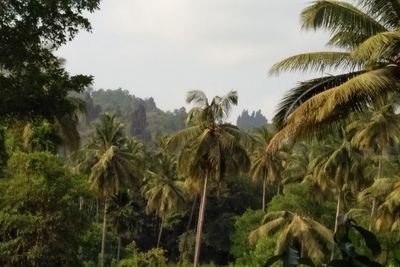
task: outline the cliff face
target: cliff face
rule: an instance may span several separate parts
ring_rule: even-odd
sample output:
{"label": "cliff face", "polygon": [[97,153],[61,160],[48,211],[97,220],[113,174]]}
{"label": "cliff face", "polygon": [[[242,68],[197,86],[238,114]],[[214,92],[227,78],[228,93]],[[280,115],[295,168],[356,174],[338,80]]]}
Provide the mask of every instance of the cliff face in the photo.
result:
{"label": "cliff face", "polygon": [[255,111],[253,111],[250,115],[248,111],[249,110],[243,110],[242,114],[237,118],[237,122],[236,124],[239,128],[244,129],[259,128],[267,125],[268,121],[265,116],[261,113],[261,110]]}

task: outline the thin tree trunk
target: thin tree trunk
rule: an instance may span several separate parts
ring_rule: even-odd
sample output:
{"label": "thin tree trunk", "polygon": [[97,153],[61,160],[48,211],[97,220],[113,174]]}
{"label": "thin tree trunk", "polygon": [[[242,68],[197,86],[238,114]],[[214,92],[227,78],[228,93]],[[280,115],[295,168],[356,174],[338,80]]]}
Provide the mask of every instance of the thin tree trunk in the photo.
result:
{"label": "thin tree trunk", "polygon": [[[372,201],[372,204],[370,216],[369,227],[368,226],[369,231],[371,231],[376,211],[377,204],[376,202],[376,198],[374,197]],[[377,179],[380,179],[381,175],[382,165],[383,149],[381,149],[380,157],[379,159],[378,168]]]}
{"label": "thin tree trunk", "polygon": [[373,198],[372,204],[370,217],[369,228],[368,228],[370,232],[372,230],[373,218],[374,220],[376,209],[376,198]]}
{"label": "thin tree trunk", "polygon": [[263,191],[262,206],[262,210],[265,211],[266,201],[266,180],[264,177],[263,182]]}
{"label": "thin tree trunk", "polygon": [[96,220],[98,223],[99,219],[99,200],[100,199],[96,198]]}
{"label": "thin tree trunk", "polygon": [[186,229],[186,233],[184,239],[181,253],[180,255],[179,266],[182,266],[183,261],[183,257],[184,253],[183,253],[186,249],[188,233],[191,225],[194,213],[195,207],[197,200],[197,193],[194,198],[193,202],[189,219]]}
{"label": "thin tree trunk", "polygon": [[157,242],[157,246],[155,247],[159,248],[162,234],[163,227],[164,217],[162,217],[161,220],[159,232]]}
{"label": "thin tree trunk", "polygon": [[342,193],[340,189],[338,192],[337,203],[336,212],[335,221],[334,232],[335,234],[337,230],[338,230],[340,214],[341,210],[341,203]]}
{"label": "thin tree trunk", "polygon": [[80,196],[79,199],[79,210],[82,210],[83,208],[83,204],[84,200],[82,196]]}
{"label": "thin tree trunk", "polygon": [[117,262],[119,262],[120,258],[121,244],[121,237],[119,234],[118,238],[118,242],[117,253]]}
{"label": "thin tree trunk", "polygon": [[208,175],[206,175],[203,186],[203,190],[201,200],[199,212],[197,227],[196,234],[195,254],[194,258],[194,262],[193,266],[195,267],[199,266],[200,251],[201,245],[202,230],[203,226],[204,219],[204,215],[206,203],[207,185],[208,179]]}
{"label": "thin tree trunk", "polygon": [[280,180],[278,183],[277,194],[278,195],[280,195],[281,184]]}
{"label": "thin tree trunk", "polygon": [[[341,190],[338,190],[337,204],[336,211],[335,219],[334,234],[337,232],[339,225],[340,222],[339,222],[341,210],[341,206],[342,192]],[[332,260],[333,260],[335,253],[336,246],[334,245],[332,252],[331,259]]]}
{"label": "thin tree trunk", "polygon": [[107,202],[105,198],[104,203],[104,207],[103,222],[102,237],[101,250],[100,254],[101,260],[101,266],[104,267],[104,262],[105,250],[106,234],[107,214],[106,215],[107,207]]}

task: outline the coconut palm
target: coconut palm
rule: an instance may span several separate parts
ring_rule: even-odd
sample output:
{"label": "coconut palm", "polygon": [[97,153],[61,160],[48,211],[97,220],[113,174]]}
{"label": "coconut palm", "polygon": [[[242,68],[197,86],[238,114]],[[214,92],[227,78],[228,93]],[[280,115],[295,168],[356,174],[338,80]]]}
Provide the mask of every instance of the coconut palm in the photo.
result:
{"label": "coconut palm", "polygon": [[331,231],[321,224],[311,218],[303,217],[288,211],[278,211],[266,213],[261,226],[250,233],[249,238],[250,244],[255,245],[262,236],[271,236],[280,231],[275,250],[275,255],[282,255],[289,247],[295,247],[298,249],[301,258],[314,258],[325,259],[333,247],[333,235]]}
{"label": "coconut palm", "polygon": [[393,230],[400,227],[399,223],[400,213],[400,182],[392,179],[386,183],[384,188],[378,188],[381,189],[377,192],[384,192],[381,195],[387,194],[383,202],[378,209],[377,215],[376,228],[383,230]]}
{"label": "coconut palm", "polygon": [[169,141],[169,145],[179,151],[178,166],[180,171],[184,177],[188,177],[201,188],[201,196],[198,220],[196,234],[196,241],[194,261],[194,266],[197,267],[199,263],[200,247],[206,202],[208,182],[213,181],[218,183],[222,181],[229,172],[247,171],[250,164],[248,156],[243,146],[247,138],[238,128],[230,124],[223,122],[228,116],[232,106],[237,104],[237,94],[234,90],[222,97],[218,96],[214,97],[210,103],[202,91],[195,90],[188,93],[186,101],[197,105],[188,112],[187,123],[188,127],[173,135]]}
{"label": "coconut palm", "polygon": [[16,135],[18,135],[22,132],[21,138],[25,150],[32,151],[32,150],[47,151],[54,153],[63,149],[65,153],[75,151],[79,148],[80,142],[80,136],[77,127],[79,123],[78,115],[84,112],[85,104],[79,99],[68,96],[67,103],[71,106],[69,111],[64,114],[51,117],[47,119],[39,118],[35,118],[30,121],[21,121],[9,128],[14,129]]}
{"label": "coconut palm", "polygon": [[332,139],[329,143],[324,145],[326,149],[320,150],[320,154],[311,161],[309,166],[312,171],[312,175],[323,191],[326,191],[333,187],[336,191],[337,203],[335,225],[334,231],[335,233],[340,222],[341,214],[343,214],[343,204],[345,192],[354,193],[366,186],[367,182],[364,178],[363,174],[364,164],[364,160],[362,154],[356,149],[352,147],[348,137],[344,136],[342,140],[338,139]]}
{"label": "coconut palm", "polygon": [[62,139],[60,137],[57,133],[55,127],[47,121],[42,121],[35,124],[31,123],[28,123],[24,126],[22,136],[22,142],[25,149],[29,151],[46,151],[56,153],[58,146],[62,143]]}
{"label": "coconut palm", "polygon": [[[378,166],[376,176],[373,178],[380,179],[384,174],[382,172],[391,168],[383,168],[383,163],[388,161],[390,145],[399,140],[400,134],[400,115],[395,113],[395,103],[392,101],[388,103],[382,99],[377,105],[373,106],[369,112],[368,112],[358,120],[350,124],[348,128],[356,130],[352,140],[352,144],[364,150],[369,154],[375,153],[379,154],[376,158],[378,159]],[[372,197],[372,201],[369,230],[371,230],[377,206],[376,199]]]}
{"label": "coconut palm", "polygon": [[121,191],[116,194],[110,197],[110,204],[108,208],[107,213],[110,218],[110,221],[117,233],[118,237],[117,256],[116,260],[119,261],[120,259],[121,245],[122,241],[122,237],[131,230],[131,221],[133,217],[138,214],[135,211],[136,208],[134,204],[127,191]]}
{"label": "coconut palm", "polygon": [[272,136],[269,130],[265,127],[264,127],[257,130],[253,136],[255,143],[256,148],[252,156],[253,156],[252,165],[250,170],[250,174],[253,181],[258,179],[262,179],[263,184],[262,205],[262,210],[265,211],[266,191],[266,186],[267,182],[272,183],[278,181],[278,176],[279,162],[270,156],[266,153],[265,148]]}
{"label": "coconut palm", "polygon": [[158,156],[158,163],[154,171],[147,170],[147,180],[145,185],[142,190],[144,196],[147,200],[146,212],[149,214],[155,212],[161,219],[160,227],[157,242],[157,247],[159,247],[161,239],[163,227],[166,215],[173,210],[178,210],[182,208],[186,202],[186,192],[184,191],[183,182],[177,180],[176,164],[174,159],[170,156],[166,154],[162,154]]}
{"label": "coconut palm", "polygon": [[320,133],[330,133],[332,129],[340,129],[340,123],[347,118],[349,114],[366,110],[374,101],[390,92],[396,92],[400,89],[399,76],[400,72],[398,48],[400,44],[400,32],[398,26],[400,19],[399,6],[397,1],[374,0],[360,0],[357,7],[342,1],[318,0],[302,11],[301,18],[304,30],[315,30],[320,29],[327,30],[332,35],[327,45],[339,48],[340,52],[325,52],[307,53],[294,56],[275,64],[271,69],[271,73],[279,73],[283,71],[314,71],[322,73],[329,70],[343,71],[343,74],[325,76],[303,82],[289,92],[279,105],[277,113],[274,120],[281,130],[274,138],[270,144],[269,151],[275,151],[281,141],[288,137],[297,139]]}
{"label": "coconut palm", "polygon": [[124,126],[114,115],[106,113],[101,116],[100,120],[95,126],[95,132],[88,144],[78,154],[78,162],[77,169],[90,172],[89,180],[91,187],[104,201],[103,226],[101,253],[102,264],[104,264],[105,243],[107,219],[107,201],[109,197],[115,194],[121,189],[134,186],[141,177],[140,173],[142,162],[144,156],[143,145],[137,141],[127,138],[124,134]]}

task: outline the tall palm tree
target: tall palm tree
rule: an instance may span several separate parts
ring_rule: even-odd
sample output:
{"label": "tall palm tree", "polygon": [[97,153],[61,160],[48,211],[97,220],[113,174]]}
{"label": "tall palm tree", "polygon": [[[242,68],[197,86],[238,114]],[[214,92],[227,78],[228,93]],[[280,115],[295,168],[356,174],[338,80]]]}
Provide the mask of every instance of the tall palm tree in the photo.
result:
{"label": "tall palm tree", "polygon": [[275,120],[281,130],[274,138],[270,144],[269,151],[273,152],[286,137],[297,139],[319,133],[329,133],[333,129],[340,129],[340,122],[346,119],[349,114],[366,110],[375,100],[390,92],[398,92],[400,88],[400,64],[398,49],[400,42],[400,34],[398,22],[400,18],[400,7],[397,1],[375,0],[360,0],[357,7],[342,1],[318,0],[302,11],[301,18],[304,30],[324,29],[332,35],[327,45],[338,48],[340,52],[320,52],[300,54],[281,61],[272,67],[271,73],[279,73],[283,71],[314,71],[322,73],[331,70],[343,71],[343,74],[325,76],[303,82],[289,92],[279,105]]}
{"label": "tall palm tree", "polygon": [[320,151],[320,154],[311,161],[310,166],[312,170],[312,174],[323,191],[330,189],[333,186],[336,192],[337,202],[334,232],[337,231],[343,209],[344,193],[347,192],[354,193],[363,188],[367,182],[363,178],[364,160],[361,153],[359,151],[352,147],[348,137],[344,136],[342,140],[334,139],[329,143],[325,145],[325,150]]}
{"label": "tall palm tree", "polygon": [[117,263],[120,259],[122,238],[124,234],[128,233],[131,229],[131,221],[133,217],[138,214],[135,211],[135,206],[132,199],[127,191],[121,191],[116,194],[112,195],[110,199],[110,204],[108,208],[107,213],[110,218],[110,221],[114,227],[117,233],[118,238],[117,253],[117,259],[116,257]]}
{"label": "tall palm tree", "polygon": [[158,156],[158,163],[154,171],[148,170],[147,173],[147,181],[142,190],[144,196],[147,200],[146,212],[149,213],[155,212],[161,219],[160,227],[157,242],[157,247],[159,247],[166,215],[173,210],[178,210],[182,208],[186,202],[186,192],[184,191],[183,182],[177,180],[177,174],[175,160],[170,156],[164,153]]}
{"label": "tall palm tree", "polygon": [[266,203],[266,186],[267,182],[272,183],[278,180],[278,164],[280,164],[266,153],[265,148],[268,144],[270,139],[272,138],[272,134],[270,132],[266,127],[262,127],[254,133],[253,138],[255,141],[255,150],[252,154],[252,165],[250,170],[250,174],[253,181],[258,179],[262,179],[263,186],[262,203],[262,210],[265,211]]}
{"label": "tall palm tree", "polygon": [[255,245],[260,237],[267,235],[267,236],[271,236],[280,231],[281,231],[276,245],[275,254],[280,255],[284,253],[289,247],[295,247],[299,249],[300,257],[303,258],[315,258],[324,259],[332,251],[333,243],[333,235],[331,231],[321,224],[311,218],[303,217],[288,211],[278,211],[266,213],[261,226],[250,233],[249,238],[250,244]]}
{"label": "tall palm tree", "polygon": [[194,266],[197,267],[199,263],[200,249],[203,224],[206,204],[207,190],[209,181],[221,182],[227,174],[229,172],[247,171],[249,167],[250,163],[249,159],[243,145],[248,138],[236,127],[230,124],[223,122],[228,116],[232,106],[237,104],[237,93],[233,90],[223,97],[217,96],[209,102],[206,96],[202,91],[195,90],[189,92],[186,99],[187,103],[192,103],[197,105],[188,112],[187,123],[188,127],[173,135],[169,141],[169,145],[175,148],[179,151],[178,166],[180,171],[184,177],[189,177],[201,186],[201,196],[198,220],[196,234],[196,240],[194,262]]}
{"label": "tall palm tree", "polygon": [[[400,115],[395,113],[396,107],[394,101],[386,101],[382,99],[379,103],[371,108],[372,109],[359,119],[349,125],[349,129],[354,128],[355,133],[352,139],[352,144],[364,150],[369,154],[376,153],[378,154],[378,170],[375,179],[381,179],[383,170],[383,164],[389,156],[389,151],[390,145],[399,140],[400,136]],[[369,230],[371,230],[377,206],[376,198],[372,197],[372,204],[371,208]]]}
{"label": "tall palm tree", "polygon": [[102,266],[104,263],[105,245],[106,237],[107,215],[107,201],[109,197],[115,194],[121,189],[125,187],[132,187],[137,183],[141,176],[141,166],[144,155],[143,146],[140,142],[127,138],[124,134],[124,126],[114,115],[106,113],[101,116],[100,120],[95,126],[95,133],[87,145],[82,149],[78,155],[78,163],[77,168],[86,171],[90,172],[89,180],[91,187],[104,201],[103,228],[101,251]]}

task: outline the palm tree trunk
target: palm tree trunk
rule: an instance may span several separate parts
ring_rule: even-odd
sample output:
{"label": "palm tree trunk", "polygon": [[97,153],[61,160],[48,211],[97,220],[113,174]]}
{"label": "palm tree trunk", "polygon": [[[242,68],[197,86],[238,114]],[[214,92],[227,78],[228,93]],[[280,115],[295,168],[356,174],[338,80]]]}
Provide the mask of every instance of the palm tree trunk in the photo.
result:
{"label": "palm tree trunk", "polygon": [[375,217],[376,205],[376,198],[373,198],[372,204],[370,217],[369,228],[368,227],[369,231],[371,231],[374,217]]}
{"label": "palm tree trunk", "polygon": [[82,196],[80,196],[79,199],[79,210],[82,210],[83,208],[83,204],[84,200]]}
{"label": "palm tree trunk", "polygon": [[159,231],[157,242],[157,243],[156,247],[159,248],[162,234],[163,227],[164,217],[162,217],[161,220]]}
{"label": "palm tree trunk", "polygon": [[[336,211],[335,219],[334,234],[337,232],[339,225],[340,222],[339,222],[341,210],[341,206],[342,192],[341,190],[338,190],[337,204]],[[334,245],[333,249],[332,250],[331,260],[333,260],[335,253],[336,246]]]}
{"label": "palm tree trunk", "polygon": [[280,195],[281,184],[280,180],[278,183],[277,194],[278,195]]}
{"label": "palm tree trunk", "polygon": [[118,263],[120,259],[121,244],[121,236],[118,236],[118,240],[117,253],[117,259],[116,259]]}
{"label": "palm tree trunk", "polygon": [[339,221],[341,209],[341,203],[342,193],[340,189],[338,192],[337,202],[336,213],[335,220],[334,233],[336,233],[338,229],[339,223],[340,223]]}
{"label": "palm tree trunk", "polygon": [[263,182],[263,191],[262,206],[262,210],[265,211],[266,197],[266,180],[264,177]]}
{"label": "palm tree trunk", "polygon": [[202,230],[204,219],[204,215],[206,203],[207,185],[208,179],[208,175],[206,175],[203,186],[203,191],[202,193],[200,206],[198,220],[196,234],[195,254],[194,258],[194,262],[193,266],[195,267],[199,266],[199,261],[201,244]]}
{"label": "palm tree trunk", "polygon": [[101,266],[104,267],[104,262],[105,250],[106,234],[106,230],[107,218],[106,214],[107,208],[107,202],[105,198],[104,203],[104,207],[103,222],[102,237],[101,250],[100,254],[101,260]]}
{"label": "palm tree trunk", "polygon": [[184,239],[181,253],[180,255],[179,266],[182,266],[183,261],[183,257],[184,253],[183,253],[186,249],[188,233],[191,225],[194,213],[195,207],[197,200],[197,193],[194,198],[193,202],[189,219],[186,229],[186,233]]}
{"label": "palm tree trunk", "polygon": [[99,200],[100,199],[96,198],[96,222],[100,221],[99,220]]}
{"label": "palm tree trunk", "polygon": [[[376,211],[377,204],[376,202],[376,198],[373,198],[372,203],[371,211],[370,215],[369,228],[368,226],[369,231],[371,231]],[[382,148],[381,150],[380,156],[379,160],[378,167],[377,179],[380,179],[381,175],[382,165],[383,150]]]}

